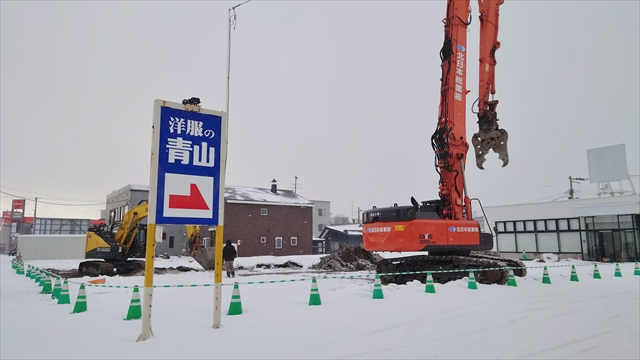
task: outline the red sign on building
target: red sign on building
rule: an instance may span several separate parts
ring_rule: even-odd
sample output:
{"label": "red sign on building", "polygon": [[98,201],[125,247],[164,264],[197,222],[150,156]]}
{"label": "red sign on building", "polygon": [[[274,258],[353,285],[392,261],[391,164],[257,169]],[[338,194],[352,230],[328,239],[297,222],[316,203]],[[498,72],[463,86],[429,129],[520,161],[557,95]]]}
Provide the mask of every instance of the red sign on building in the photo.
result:
{"label": "red sign on building", "polygon": [[17,210],[23,210],[24,208],[25,200],[23,199],[13,199],[12,202],[12,208],[14,211]]}

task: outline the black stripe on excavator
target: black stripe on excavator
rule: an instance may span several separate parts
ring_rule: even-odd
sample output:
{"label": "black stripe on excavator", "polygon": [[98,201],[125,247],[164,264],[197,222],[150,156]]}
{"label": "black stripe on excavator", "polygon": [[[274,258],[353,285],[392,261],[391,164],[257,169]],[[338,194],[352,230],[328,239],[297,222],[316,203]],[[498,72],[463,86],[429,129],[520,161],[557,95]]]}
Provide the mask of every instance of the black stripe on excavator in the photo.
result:
{"label": "black stripe on excavator", "polygon": [[493,238],[492,234],[488,233],[480,233],[480,241],[479,245],[470,245],[448,246],[431,245],[427,245],[420,251],[427,251],[431,253],[437,254],[439,252],[463,252],[483,250],[493,250]]}

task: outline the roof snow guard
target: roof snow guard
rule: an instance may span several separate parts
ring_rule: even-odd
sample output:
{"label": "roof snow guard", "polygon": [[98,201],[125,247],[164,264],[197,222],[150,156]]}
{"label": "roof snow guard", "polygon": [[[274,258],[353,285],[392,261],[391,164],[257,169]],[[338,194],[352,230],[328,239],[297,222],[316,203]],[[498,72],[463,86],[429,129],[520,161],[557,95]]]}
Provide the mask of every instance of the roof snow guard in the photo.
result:
{"label": "roof snow guard", "polygon": [[232,186],[225,186],[225,199],[230,203],[239,203],[262,204],[297,206],[311,206],[315,205],[310,201],[302,197],[290,190],[277,189],[275,193],[270,189],[250,187]]}

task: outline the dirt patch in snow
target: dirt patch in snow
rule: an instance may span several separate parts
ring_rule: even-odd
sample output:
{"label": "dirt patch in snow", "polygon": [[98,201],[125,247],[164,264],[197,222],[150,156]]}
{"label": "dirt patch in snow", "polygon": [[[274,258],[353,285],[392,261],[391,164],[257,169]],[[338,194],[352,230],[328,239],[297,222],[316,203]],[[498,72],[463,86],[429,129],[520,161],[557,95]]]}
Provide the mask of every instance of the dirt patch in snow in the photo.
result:
{"label": "dirt patch in snow", "polygon": [[[154,274],[176,274],[184,272],[199,271],[204,271],[188,267],[182,266],[176,267],[169,267],[167,268],[159,267],[154,268]],[[84,275],[81,275],[77,269],[71,269],[73,270],[65,269],[67,270],[49,268],[45,270],[51,273],[67,279],[84,277]],[[139,271],[126,274],[115,274],[123,277],[136,276],[144,276],[144,270]],[[105,275],[101,275],[98,277],[110,277]]]}

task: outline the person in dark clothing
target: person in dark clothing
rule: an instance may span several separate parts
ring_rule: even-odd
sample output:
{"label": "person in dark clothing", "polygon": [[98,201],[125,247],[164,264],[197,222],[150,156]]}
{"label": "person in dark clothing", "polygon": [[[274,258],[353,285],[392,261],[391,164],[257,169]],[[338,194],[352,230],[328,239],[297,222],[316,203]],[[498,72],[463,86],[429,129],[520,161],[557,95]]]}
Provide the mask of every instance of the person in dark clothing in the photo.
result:
{"label": "person in dark clothing", "polygon": [[226,244],[223,248],[223,259],[226,272],[228,278],[235,277],[234,264],[234,259],[236,258],[237,254],[235,247],[232,244],[230,239],[226,239]]}

